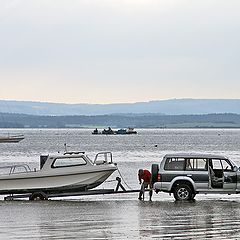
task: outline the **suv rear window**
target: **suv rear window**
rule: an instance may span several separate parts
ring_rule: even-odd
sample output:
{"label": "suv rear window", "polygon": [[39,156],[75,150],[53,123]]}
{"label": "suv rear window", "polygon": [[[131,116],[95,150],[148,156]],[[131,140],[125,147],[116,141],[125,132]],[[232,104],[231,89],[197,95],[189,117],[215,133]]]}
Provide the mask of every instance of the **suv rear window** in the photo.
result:
{"label": "suv rear window", "polygon": [[185,164],[185,159],[183,158],[167,158],[165,164],[164,169],[167,170],[184,170]]}

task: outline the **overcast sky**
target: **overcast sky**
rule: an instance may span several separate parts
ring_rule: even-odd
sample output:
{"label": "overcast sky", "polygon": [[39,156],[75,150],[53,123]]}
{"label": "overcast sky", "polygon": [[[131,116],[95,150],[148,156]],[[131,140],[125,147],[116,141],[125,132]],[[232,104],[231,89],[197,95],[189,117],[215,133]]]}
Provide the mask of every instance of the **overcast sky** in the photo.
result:
{"label": "overcast sky", "polygon": [[0,0],[0,99],[7,99],[78,103],[100,103],[133,102],[174,98],[240,98],[240,0],[59,0],[55,1],[47,0],[36,1],[30,0]]}

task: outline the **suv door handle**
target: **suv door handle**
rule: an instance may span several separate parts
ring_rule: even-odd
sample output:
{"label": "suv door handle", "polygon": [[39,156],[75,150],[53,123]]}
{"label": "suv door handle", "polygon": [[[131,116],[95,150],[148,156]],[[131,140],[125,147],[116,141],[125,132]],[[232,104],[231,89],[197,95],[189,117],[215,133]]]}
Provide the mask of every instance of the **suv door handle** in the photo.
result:
{"label": "suv door handle", "polygon": [[190,174],[188,174],[187,177],[192,177],[192,175]]}

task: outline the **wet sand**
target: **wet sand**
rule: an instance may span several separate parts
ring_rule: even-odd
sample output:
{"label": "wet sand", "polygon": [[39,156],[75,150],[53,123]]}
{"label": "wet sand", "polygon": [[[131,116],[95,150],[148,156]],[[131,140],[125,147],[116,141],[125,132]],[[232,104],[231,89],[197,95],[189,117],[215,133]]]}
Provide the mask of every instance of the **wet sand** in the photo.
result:
{"label": "wet sand", "polygon": [[231,195],[230,200],[227,196],[220,201],[218,196],[203,196],[197,197],[197,200],[192,202],[176,202],[171,198],[161,192],[160,196],[156,196],[153,202],[135,200],[136,194],[123,197],[121,196],[111,198],[110,195],[106,198],[103,196],[96,200],[84,197],[76,200],[57,200],[39,202],[19,201],[5,201],[0,202],[1,219],[0,222],[0,238],[3,239],[197,239],[195,238],[204,239],[208,238],[217,239],[238,239],[240,236],[240,220],[239,216],[240,212],[240,197]]}

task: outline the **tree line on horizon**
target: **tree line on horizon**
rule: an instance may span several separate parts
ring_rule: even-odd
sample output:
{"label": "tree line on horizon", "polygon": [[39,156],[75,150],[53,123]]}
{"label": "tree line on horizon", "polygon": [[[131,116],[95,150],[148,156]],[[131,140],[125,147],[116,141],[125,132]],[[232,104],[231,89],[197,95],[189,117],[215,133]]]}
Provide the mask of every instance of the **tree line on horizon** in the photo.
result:
{"label": "tree line on horizon", "polygon": [[40,116],[23,114],[5,113],[0,113],[0,128],[82,128],[109,127],[124,128],[128,127],[141,128],[188,128],[215,128],[219,127],[224,128],[236,128],[240,127],[240,114],[233,114],[229,113],[221,114],[189,115],[152,115],[148,114],[144,115],[133,114],[103,115],[87,116],[83,115],[67,116]]}

